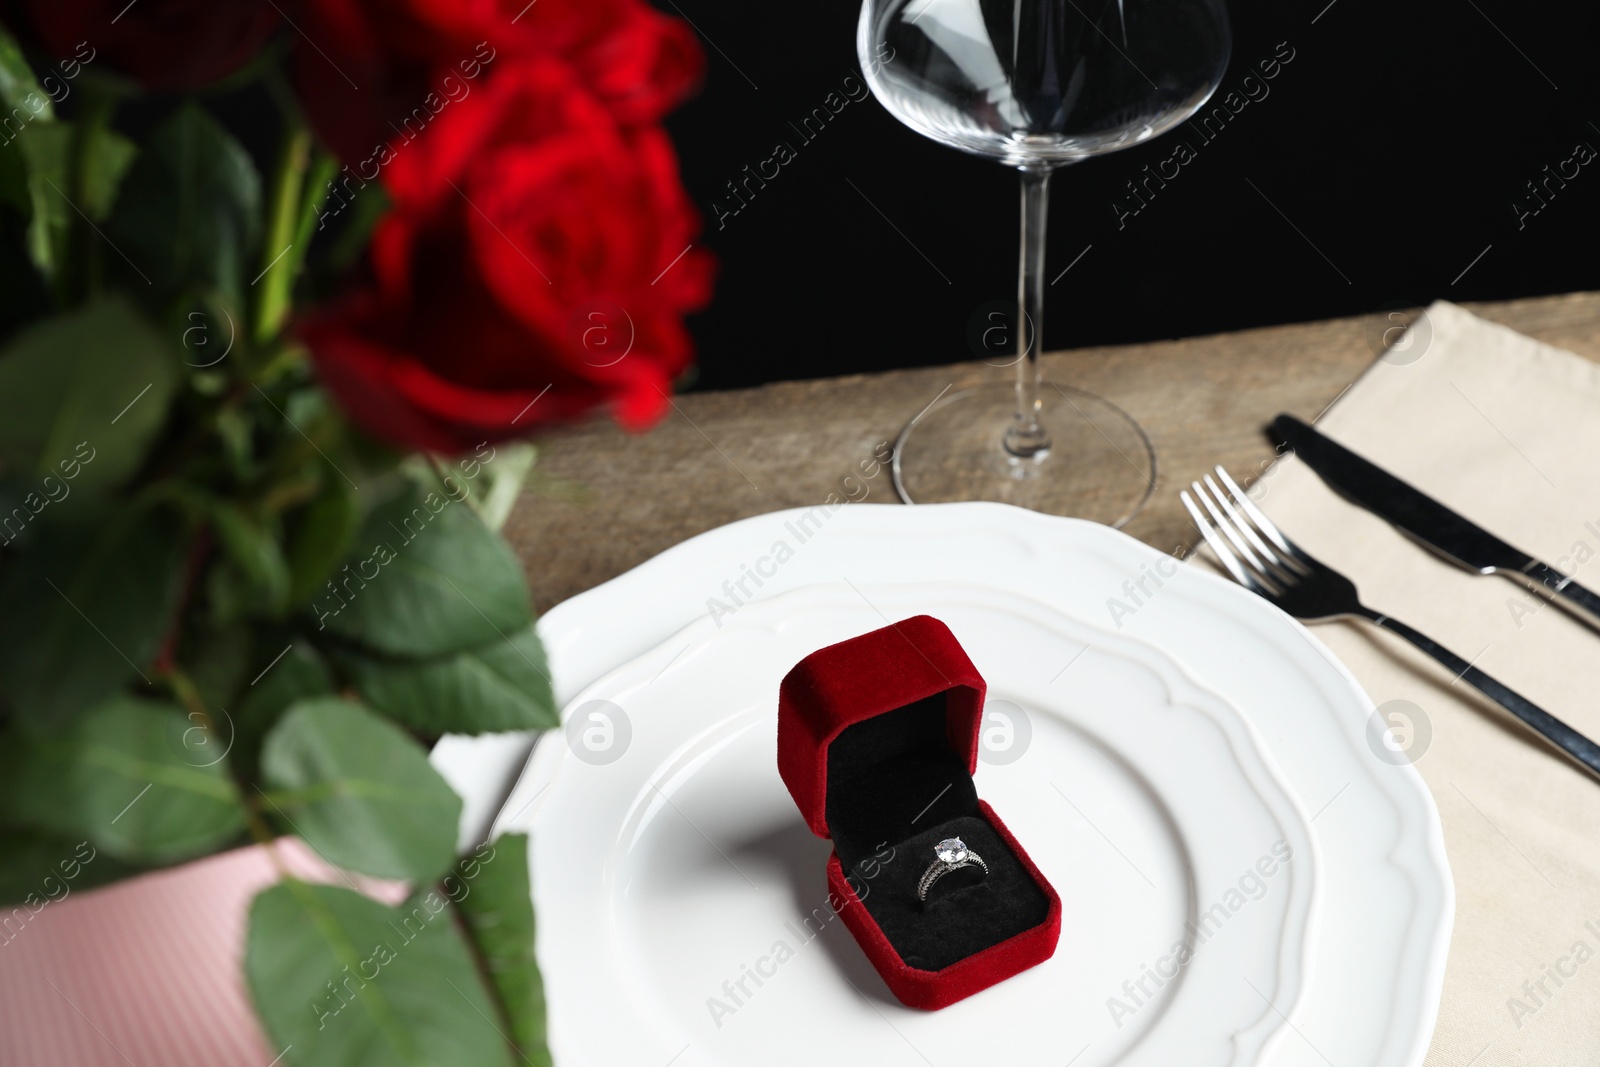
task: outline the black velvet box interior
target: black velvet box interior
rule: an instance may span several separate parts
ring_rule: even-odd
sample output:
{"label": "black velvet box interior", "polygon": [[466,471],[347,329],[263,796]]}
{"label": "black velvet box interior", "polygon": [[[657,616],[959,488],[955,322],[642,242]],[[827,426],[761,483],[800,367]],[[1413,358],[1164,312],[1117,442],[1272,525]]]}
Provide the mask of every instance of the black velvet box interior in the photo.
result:
{"label": "black velvet box interior", "polygon": [[[976,790],[965,760],[952,749],[946,725],[946,693],[941,693],[843,728],[828,748],[826,819],[842,868],[873,919],[906,965],[925,970],[939,970],[1045,922],[1050,900],[980,810]],[[989,866],[987,878],[976,868],[960,869],[940,877],[924,903],[917,899],[917,884],[934,859],[937,842],[957,836]]]}

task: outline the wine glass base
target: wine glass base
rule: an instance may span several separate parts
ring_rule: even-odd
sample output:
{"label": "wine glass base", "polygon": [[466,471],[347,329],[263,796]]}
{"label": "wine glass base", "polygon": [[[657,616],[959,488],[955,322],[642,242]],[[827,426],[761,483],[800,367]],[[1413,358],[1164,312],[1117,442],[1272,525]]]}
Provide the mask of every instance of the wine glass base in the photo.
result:
{"label": "wine glass base", "polygon": [[1011,454],[1003,445],[1004,429],[1015,419],[1016,389],[1012,383],[992,383],[946,394],[906,424],[895,443],[892,468],[896,490],[905,503],[993,500],[1051,514],[1083,518],[1117,528],[1129,521],[1147,502],[1156,484],[1156,457],[1147,435],[1127,413],[1099,396],[1052,383],[1042,384],[1043,421],[1052,445],[1044,454],[1025,459]]}

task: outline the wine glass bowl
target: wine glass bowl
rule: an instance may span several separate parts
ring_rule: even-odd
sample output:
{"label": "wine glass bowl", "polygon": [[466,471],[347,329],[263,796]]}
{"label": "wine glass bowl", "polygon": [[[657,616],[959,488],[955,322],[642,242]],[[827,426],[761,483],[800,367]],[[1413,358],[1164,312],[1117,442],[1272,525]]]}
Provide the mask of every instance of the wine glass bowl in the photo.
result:
{"label": "wine glass bowl", "polygon": [[1218,0],[866,0],[858,27],[858,48],[871,91],[897,119],[931,139],[1015,166],[1058,165],[1137,145],[1183,122],[1207,100],[1222,78],[1230,51],[1227,15]]}
{"label": "wine glass bowl", "polygon": [[1122,526],[1148,499],[1155,486],[1155,453],[1138,423],[1111,402],[1083,391],[1042,381],[1038,358],[1044,346],[1045,234],[1049,177],[1060,166],[1139,144],[1185,121],[1210,99],[1226,69],[1232,39],[1222,0],[864,0],[858,25],[857,49],[870,90],[899,121],[937,142],[1018,168],[1022,186],[1018,296],[1016,381],[1010,386],[980,385],[942,394],[907,424],[896,443],[892,470],[897,490],[905,502],[992,499]]}

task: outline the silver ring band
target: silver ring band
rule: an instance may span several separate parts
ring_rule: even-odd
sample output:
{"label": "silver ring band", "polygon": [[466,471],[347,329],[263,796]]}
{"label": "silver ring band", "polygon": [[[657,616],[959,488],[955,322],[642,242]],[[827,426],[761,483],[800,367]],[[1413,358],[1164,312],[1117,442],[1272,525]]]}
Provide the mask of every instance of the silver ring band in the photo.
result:
{"label": "silver ring band", "polygon": [[925,902],[929,891],[937,880],[951,871],[974,866],[980,869],[986,878],[989,872],[986,862],[975,852],[969,849],[959,837],[941,840],[935,848],[936,859],[922,875],[917,888],[918,901]]}

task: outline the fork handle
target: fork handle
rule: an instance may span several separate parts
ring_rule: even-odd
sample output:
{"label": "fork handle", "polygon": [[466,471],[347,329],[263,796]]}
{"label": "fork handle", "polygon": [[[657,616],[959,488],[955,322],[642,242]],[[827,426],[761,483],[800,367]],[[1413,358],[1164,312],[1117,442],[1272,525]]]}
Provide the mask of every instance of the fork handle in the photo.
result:
{"label": "fork handle", "polygon": [[1591,773],[1600,778],[1600,746],[1487,673],[1403,622],[1376,612],[1364,612],[1365,616],[1375,624],[1402,637],[1510,712]]}

